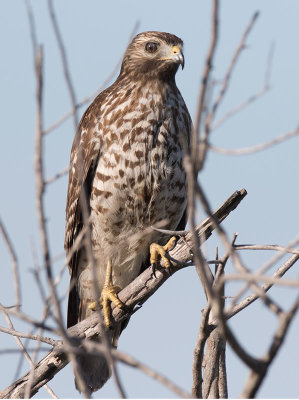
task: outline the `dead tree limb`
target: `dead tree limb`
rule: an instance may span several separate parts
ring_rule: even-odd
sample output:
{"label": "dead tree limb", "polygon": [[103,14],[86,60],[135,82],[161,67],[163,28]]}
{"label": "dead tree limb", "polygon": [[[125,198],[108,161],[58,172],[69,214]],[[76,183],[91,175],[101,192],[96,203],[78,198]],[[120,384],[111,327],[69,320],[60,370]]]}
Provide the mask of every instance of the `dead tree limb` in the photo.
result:
{"label": "dead tree limb", "polygon": [[[69,340],[66,347],[64,341],[58,341],[51,351],[35,366],[34,379],[31,383],[31,388],[30,395],[31,397],[45,384],[49,381],[62,369],[67,365],[69,361],[67,353],[73,351],[70,347],[70,342],[75,340],[78,347],[78,340],[100,338],[100,326],[101,317],[97,312],[93,315],[67,330]],[[150,266],[129,285],[119,293],[119,297],[133,313],[141,307],[133,307],[141,305],[158,290],[158,289],[171,275],[162,268],[156,270],[155,276]],[[177,271],[187,266],[192,264],[192,254],[190,250],[192,247],[192,233],[188,232],[184,237],[179,240],[175,248],[168,254],[173,262],[171,269],[172,274]],[[221,222],[235,209],[247,194],[245,188],[232,194],[221,207],[216,210],[214,214],[214,218]],[[26,384],[28,381],[30,371],[1,392],[0,393],[0,398],[24,398]],[[208,218],[196,227],[196,232],[200,239],[201,244],[210,237],[214,229],[212,218]],[[127,318],[127,314],[121,310],[112,306],[112,315],[116,324]]]}
{"label": "dead tree limb", "polygon": [[[192,395],[196,398],[228,398],[226,366],[226,341],[217,325],[213,323],[214,317],[210,300],[204,312],[197,342],[194,352],[193,379]],[[229,253],[226,253],[222,259],[218,261],[218,247],[215,260],[220,262],[216,265],[213,286],[218,285],[218,281],[223,277],[225,266],[229,258]],[[221,298],[222,309],[224,307],[224,284],[218,294]],[[234,245],[237,235],[235,234],[231,244]]]}

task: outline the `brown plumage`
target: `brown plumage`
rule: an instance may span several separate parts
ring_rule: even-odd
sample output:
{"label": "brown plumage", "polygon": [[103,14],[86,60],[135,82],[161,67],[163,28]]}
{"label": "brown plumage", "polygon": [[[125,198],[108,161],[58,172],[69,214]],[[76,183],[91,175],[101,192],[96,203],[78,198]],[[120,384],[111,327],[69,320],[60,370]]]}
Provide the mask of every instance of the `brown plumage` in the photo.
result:
{"label": "brown plumage", "polygon": [[[97,285],[100,293],[103,287],[108,259],[112,262],[113,284],[122,288],[129,284],[140,272],[149,252],[150,242],[161,242],[161,236],[157,231],[143,236],[144,229],[162,220],[168,220],[167,229],[184,228],[187,202],[186,187],[186,175],[183,167],[182,134],[188,144],[191,130],[191,120],[186,106],[175,82],[175,75],[180,63],[183,67],[182,40],[172,34],[160,32],[145,32],[136,36],[126,50],[120,73],[114,84],[99,94],[83,115],[75,137],[71,153],[66,215],[65,248],[68,253],[81,229],[83,221],[80,196],[84,188],[87,201],[88,211],[91,219],[92,245],[97,267]],[[71,259],[70,268],[72,283],[69,296],[68,315],[68,328],[90,315],[88,305],[94,301],[93,274],[91,264],[83,246]],[[109,377],[110,372],[104,357],[93,358],[85,356],[79,359],[84,373],[83,378],[91,392],[101,387]],[[114,337],[115,346],[119,337]]]}

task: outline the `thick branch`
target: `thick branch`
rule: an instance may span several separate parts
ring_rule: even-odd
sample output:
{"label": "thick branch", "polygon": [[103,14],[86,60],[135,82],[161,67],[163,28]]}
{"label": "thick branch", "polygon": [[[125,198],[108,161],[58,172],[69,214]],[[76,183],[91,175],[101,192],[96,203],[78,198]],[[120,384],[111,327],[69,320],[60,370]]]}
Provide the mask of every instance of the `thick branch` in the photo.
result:
{"label": "thick branch", "polygon": [[[159,287],[171,276],[167,271],[162,268],[156,271],[154,276],[151,268],[148,268],[129,285],[119,293],[119,297],[134,314],[134,307],[143,303],[158,290]],[[30,395],[32,396],[45,384],[50,380],[63,368],[67,365],[69,361],[64,343],[61,340],[35,367],[34,378],[31,384],[31,391]],[[67,330],[68,336],[74,339],[88,339],[100,337],[100,329],[101,317],[98,312]],[[173,273],[187,266],[187,262],[193,259],[191,254],[190,254],[192,235],[189,231],[185,237],[180,239],[174,249],[170,253],[171,260],[177,260],[173,264],[171,271]],[[233,211],[247,194],[246,189],[235,192],[213,215],[220,223]],[[25,393],[25,388],[29,378],[29,372],[0,393],[0,398],[23,398]],[[196,232],[200,238],[201,244],[210,237],[214,228],[211,218],[208,218],[196,227]],[[125,312],[112,306],[112,314],[116,323],[123,320],[128,316]]]}
{"label": "thick branch", "polygon": [[202,368],[203,366],[204,371],[202,393],[202,398],[206,399],[211,398],[217,399],[218,398],[227,398],[227,390],[226,373],[225,360],[226,344],[225,340],[221,334],[220,330],[217,328],[210,333],[206,343],[205,353]]}
{"label": "thick branch", "polygon": [[[205,341],[202,341],[201,352],[204,356],[201,361],[198,359],[197,366],[198,369],[203,369],[203,376],[202,383],[196,380],[196,375],[198,375],[198,370],[194,375],[194,388],[201,386],[200,390],[192,393],[198,398],[228,398],[227,387],[226,362],[225,363],[226,347],[226,339],[221,334],[219,327],[211,325],[211,322],[214,318],[212,309],[210,309],[209,318],[204,334],[206,334]],[[226,253],[222,258],[216,268],[213,286],[217,285],[219,280],[223,277],[225,266],[229,258],[229,253]],[[221,290],[217,293],[219,297],[219,301],[223,310],[224,304],[224,285]],[[233,246],[237,237],[235,233],[231,244]],[[213,302],[213,297],[211,300],[207,307],[211,307],[211,303]],[[216,254],[216,260],[218,260],[218,248]],[[212,296],[215,296],[215,291]]]}

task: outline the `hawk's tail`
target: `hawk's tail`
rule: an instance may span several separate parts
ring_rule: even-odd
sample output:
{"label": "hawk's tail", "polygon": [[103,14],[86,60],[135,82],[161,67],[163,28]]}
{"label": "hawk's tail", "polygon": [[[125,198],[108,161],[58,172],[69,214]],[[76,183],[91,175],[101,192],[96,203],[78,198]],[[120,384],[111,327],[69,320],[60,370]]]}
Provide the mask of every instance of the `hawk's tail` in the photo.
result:
{"label": "hawk's tail", "polygon": [[[77,390],[82,391],[82,385],[90,394],[100,389],[107,381],[111,375],[111,369],[105,355],[79,354],[76,358],[79,368],[78,373],[81,375],[75,378],[75,383]],[[78,291],[77,285],[72,284],[74,269],[73,270],[70,288],[68,306],[68,317],[67,326],[68,328],[87,318],[93,312],[88,308],[88,304],[95,300],[91,299],[86,300],[84,299],[80,299]],[[129,321],[129,317],[125,319],[125,320],[113,327],[113,334],[111,331],[111,345],[113,348],[117,348],[118,340],[122,331],[127,325]],[[100,342],[101,342],[100,337],[94,340]]]}
{"label": "hawk's tail", "polygon": [[[88,354],[84,355],[78,355],[76,358],[79,364],[80,368],[80,378],[75,378],[75,384],[78,391],[81,392],[80,388],[81,386],[78,381],[81,378],[85,387],[90,394],[100,389],[107,381],[111,375],[111,368],[104,355],[95,355]],[[124,323],[120,323],[116,328],[115,326],[113,336],[111,342],[113,348],[117,348],[118,340],[121,333],[124,328]],[[126,322],[125,326],[127,325],[128,321],[124,321]]]}
{"label": "hawk's tail", "polygon": [[76,389],[81,392],[79,383],[79,379],[82,379],[82,383],[90,394],[100,389],[107,381],[111,375],[111,370],[105,357],[106,356],[94,356],[89,354],[87,355],[80,355],[76,358],[80,366],[80,378],[75,378]]}

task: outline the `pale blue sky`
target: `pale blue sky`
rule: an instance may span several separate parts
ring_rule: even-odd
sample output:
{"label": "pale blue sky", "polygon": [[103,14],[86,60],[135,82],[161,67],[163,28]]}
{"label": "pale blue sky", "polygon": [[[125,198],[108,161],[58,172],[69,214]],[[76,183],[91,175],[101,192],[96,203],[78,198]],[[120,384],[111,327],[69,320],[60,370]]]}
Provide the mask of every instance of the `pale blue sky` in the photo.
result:
{"label": "pale blue sky", "polygon": [[[229,91],[219,112],[219,117],[262,88],[269,49],[274,41],[275,49],[271,77],[272,88],[270,92],[214,132],[211,139],[213,144],[227,148],[238,148],[264,142],[296,128],[299,122],[299,78],[298,26],[299,5],[298,1],[250,0],[227,0],[221,2],[220,17],[220,34],[213,74],[214,79],[222,79],[233,53],[248,22],[255,11],[260,10],[261,14],[248,41],[248,46],[236,67]],[[182,38],[185,44],[185,69],[178,72],[177,83],[194,118],[198,89],[210,37],[210,1],[189,0],[184,2],[173,0],[132,1],[56,0],[54,4],[66,49],[77,100],[81,100],[95,91],[109,74],[123,52],[136,21],[140,21],[139,31],[152,30],[168,31]],[[33,166],[33,155],[35,120],[35,85],[29,29],[24,2],[20,0],[2,0],[0,6],[0,40],[1,52],[0,75],[1,144],[0,148],[1,178],[0,214],[14,242],[20,263],[24,312],[41,319],[42,305],[31,270],[33,265],[32,246],[37,249],[40,261],[40,246],[35,209]],[[286,244],[298,234],[299,175],[298,170],[299,138],[297,137],[269,150],[253,155],[233,157],[210,153],[200,179],[213,208],[218,207],[234,190],[245,187],[249,195],[223,225],[230,235],[239,231],[238,243],[251,243]],[[205,305],[204,295],[194,268],[176,273],[135,315],[120,339],[119,348],[168,376],[187,391],[191,389],[193,352],[200,321],[201,310]],[[70,109],[70,102],[62,72],[61,62],[50,21],[45,0],[32,0],[36,20],[38,41],[43,44],[45,57],[45,100],[44,109],[45,127],[55,121]],[[290,330],[285,345],[275,361],[259,394],[260,397],[298,397],[299,345],[298,347],[298,316]],[[238,337],[254,355],[263,355],[277,321],[262,305],[256,304],[230,321]],[[61,256],[55,264],[55,274],[59,271],[63,261],[64,215],[67,181],[65,177],[47,188],[46,208],[52,257]],[[46,176],[50,177],[68,164],[70,148],[74,133],[71,120],[47,136],[45,143]],[[120,367],[121,376],[127,395],[131,397],[173,397],[169,391],[142,374],[127,367]],[[238,397],[243,386],[248,372],[228,348],[228,380],[230,397]],[[3,277],[0,283],[0,302],[6,306],[14,303],[10,260],[1,238],[0,245]],[[69,365],[49,383],[59,397],[79,397],[74,387],[71,369]],[[1,355],[0,388],[4,388],[13,380],[19,356]],[[257,269],[271,254],[242,253],[242,257],[252,271]],[[279,289],[272,293],[285,306],[290,304],[296,292]],[[112,397],[119,396],[111,379],[96,397]],[[217,237],[210,239],[207,249],[208,258],[214,258],[215,246],[221,242]],[[1,349],[16,347],[13,339],[1,333]],[[60,295],[67,291],[69,278],[66,273],[60,286]],[[231,284],[226,291],[232,296],[237,288]],[[23,323],[16,322],[16,329],[28,329]],[[288,276],[298,276],[298,265]],[[42,389],[36,397],[49,397]],[[22,374],[29,369],[23,361]],[[6,324],[1,316],[1,324]],[[63,304],[66,313],[66,300]]]}

